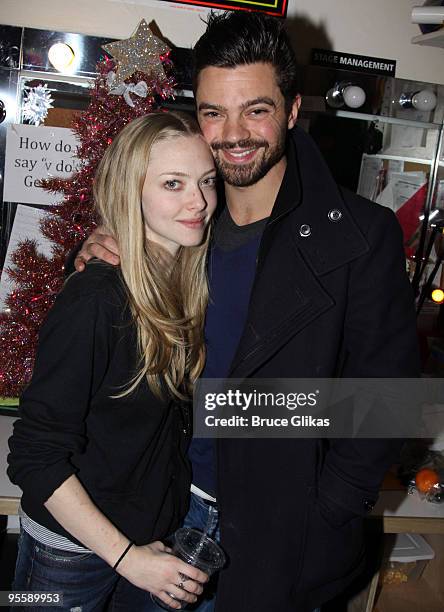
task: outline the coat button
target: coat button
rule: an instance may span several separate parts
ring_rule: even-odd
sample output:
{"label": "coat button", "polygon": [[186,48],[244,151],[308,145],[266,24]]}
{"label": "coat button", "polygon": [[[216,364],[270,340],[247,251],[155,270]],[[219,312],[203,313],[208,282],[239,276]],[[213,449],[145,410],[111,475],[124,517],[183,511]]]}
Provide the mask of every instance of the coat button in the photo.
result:
{"label": "coat button", "polygon": [[371,512],[373,509],[375,504],[374,503],[374,502],[368,499],[365,499],[363,503],[364,507],[367,512]]}
{"label": "coat button", "polygon": [[340,220],[342,217],[342,213],[340,210],[336,209],[333,209],[329,211],[328,216],[329,220],[333,222],[335,222],[340,221]]}
{"label": "coat button", "polygon": [[311,229],[310,225],[306,224],[302,224],[299,231],[301,237],[307,237],[311,235]]}

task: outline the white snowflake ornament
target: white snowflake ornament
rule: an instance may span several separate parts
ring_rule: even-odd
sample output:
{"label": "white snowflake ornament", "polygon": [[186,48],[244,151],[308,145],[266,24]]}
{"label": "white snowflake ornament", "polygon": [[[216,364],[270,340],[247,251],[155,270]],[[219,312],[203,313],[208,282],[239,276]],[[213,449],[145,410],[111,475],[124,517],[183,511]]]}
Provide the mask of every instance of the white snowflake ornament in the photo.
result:
{"label": "white snowflake ornament", "polygon": [[44,121],[48,114],[48,109],[53,108],[52,104],[53,100],[46,84],[44,85],[39,85],[30,89],[26,92],[23,107],[23,118],[37,126]]}

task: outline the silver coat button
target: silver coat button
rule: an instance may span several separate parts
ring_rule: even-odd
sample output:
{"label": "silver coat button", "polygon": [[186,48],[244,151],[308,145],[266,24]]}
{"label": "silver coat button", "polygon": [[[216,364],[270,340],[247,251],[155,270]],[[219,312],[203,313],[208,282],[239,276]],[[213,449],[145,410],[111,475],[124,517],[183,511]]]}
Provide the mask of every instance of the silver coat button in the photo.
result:
{"label": "silver coat button", "polygon": [[311,235],[311,229],[310,225],[306,224],[302,224],[299,231],[301,237],[307,237]]}
{"label": "silver coat button", "polygon": [[328,214],[328,219],[329,217],[330,221],[335,222],[339,221],[342,217],[342,213],[340,210],[336,209],[331,209]]}

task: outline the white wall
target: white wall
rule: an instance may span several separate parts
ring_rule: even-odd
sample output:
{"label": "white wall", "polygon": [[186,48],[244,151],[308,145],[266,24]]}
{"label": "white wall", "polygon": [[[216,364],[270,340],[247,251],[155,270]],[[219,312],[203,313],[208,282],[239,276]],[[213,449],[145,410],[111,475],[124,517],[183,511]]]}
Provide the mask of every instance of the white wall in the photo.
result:
{"label": "white wall", "polygon": [[[292,37],[302,49],[299,56],[306,61],[308,47],[328,45],[336,50],[397,60],[397,77],[444,84],[444,49],[411,45],[411,38],[420,33],[418,26],[410,24],[411,7],[421,4],[423,0],[290,0],[287,19]],[[0,23],[46,29],[76,32],[87,34],[119,38],[127,38],[143,16],[148,22],[155,20],[163,34],[177,46],[191,47],[204,30],[204,25],[199,18],[206,15],[206,10],[190,9],[185,5],[168,6],[156,0],[130,0],[126,3],[113,0],[0,0]]]}
{"label": "white wall", "polygon": [[0,23],[61,31],[66,31],[115,38],[127,38],[134,30],[141,18],[145,18],[148,22],[155,21],[164,36],[177,46],[190,47],[206,28],[199,18],[208,14],[205,9],[190,9],[185,5],[170,5],[154,0],[131,0],[127,2],[112,0],[0,0]]}
{"label": "white wall", "polygon": [[296,17],[305,17],[318,26],[323,26],[334,50],[397,60],[397,77],[415,80],[434,82],[444,84],[444,49],[420,46],[411,43],[412,38],[421,34],[418,26],[411,23],[411,7],[423,4],[423,0],[289,0],[288,18]]}

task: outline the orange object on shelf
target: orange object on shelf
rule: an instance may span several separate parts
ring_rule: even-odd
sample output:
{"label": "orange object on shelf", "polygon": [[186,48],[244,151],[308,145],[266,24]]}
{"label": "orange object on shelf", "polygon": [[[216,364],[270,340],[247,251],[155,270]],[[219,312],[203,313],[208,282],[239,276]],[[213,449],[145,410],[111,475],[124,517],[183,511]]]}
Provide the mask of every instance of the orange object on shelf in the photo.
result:
{"label": "orange object on shelf", "polygon": [[440,480],[437,472],[429,468],[423,468],[417,472],[415,479],[415,483],[418,490],[422,493],[428,493],[434,486],[438,485]]}

